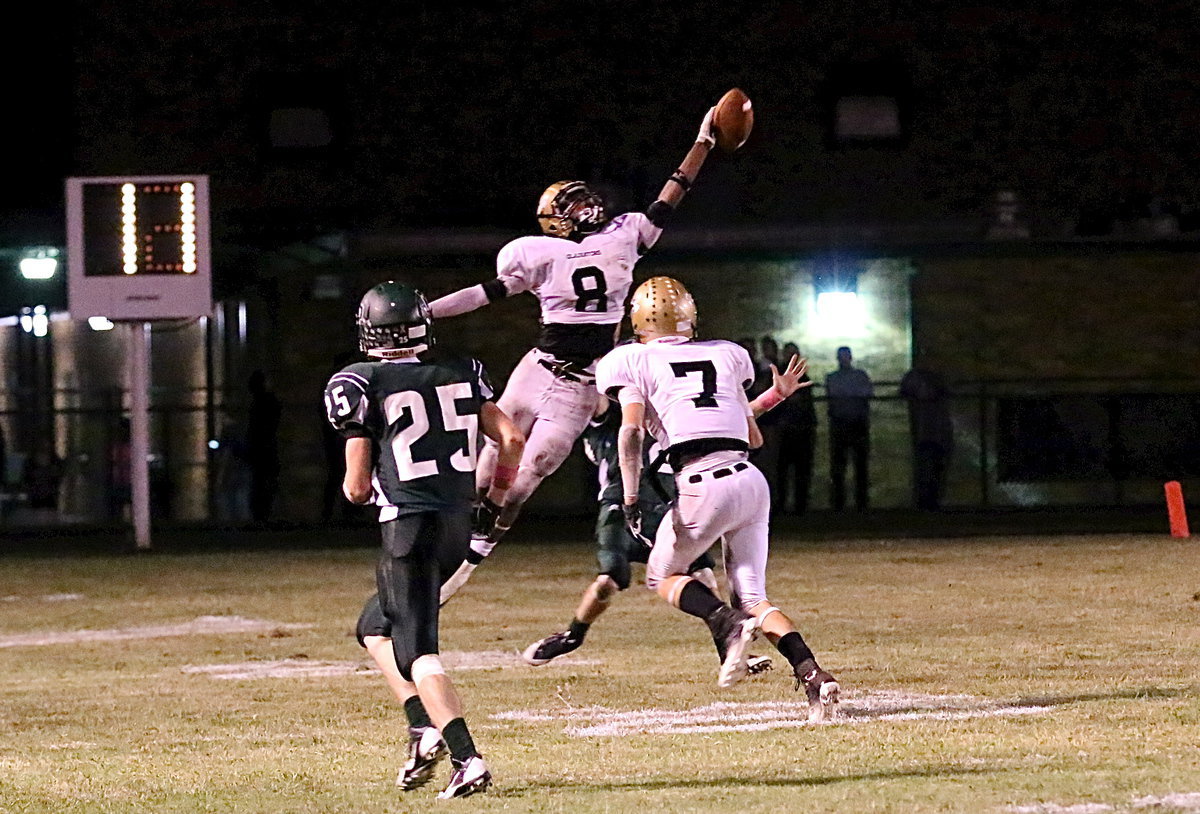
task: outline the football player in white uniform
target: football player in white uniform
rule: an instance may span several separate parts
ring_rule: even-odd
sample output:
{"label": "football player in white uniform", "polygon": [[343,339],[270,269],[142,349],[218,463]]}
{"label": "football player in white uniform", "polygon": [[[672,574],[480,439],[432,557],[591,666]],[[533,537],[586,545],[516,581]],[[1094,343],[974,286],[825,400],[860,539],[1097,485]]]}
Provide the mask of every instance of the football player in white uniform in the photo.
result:
{"label": "football player in white uniform", "polygon": [[[532,292],[541,303],[539,342],[517,364],[497,405],[512,418],[528,440],[517,471],[497,466],[496,445],[489,440],[481,455],[477,475],[477,510],[470,557],[442,588],[443,603],[456,592],[514,522],[521,509],[540,483],[563,463],[590,420],[597,397],[594,363],[615,345],[637,261],[657,241],[667,221],[691,185],[715,142],[711,108],[704,118],[695,143],[645,213],[631,212],[609,219],[602,198],[583,181],[560,181],[547,188],[538,202],[537,217],[543,234],[518,238],[503,246],[497,257],[497,278],[435,299],[430,306],[435,320],[459,315],[521,292]],[[509,486],[504,507],[493,506],[485,496],[493,481]]]}
{"label": "football player in white uniform", "polygon": [[[649,430],[666,450],[675,473],[678,496],[669,522],[660,523],[647,565],[647,585],[679,610],[704,620],[714,636],[726,639],[726,657],[717,676],[720,687],[731,686],[747,674],[747,648],[761,631],[793,667],[798,687],[805,686],[812,721],[825,720],[836,711],[839,683],[821,667],[790,619],[767,599],[765,585],[770,509],[769,489],[763,474],[747,460],[749,448],[761,445],[761,435],[745,391],[755,377],[749,354],[738,344],[722,340],[694,340],[696,305],[684,286],[670,277],[654,277],[641,284],[631,299],[630,318],[639,343],[619,346],[602,359],[597,368],[597,387],[621,403],[622,421],[618,443],[627,523],[636,534],[641,524],[638,500],[645,429]],[[688,574],[689,563],[721,538],[732,607],[725,605],[711,589]],[[775,404],[757,404],[760,412]]]}

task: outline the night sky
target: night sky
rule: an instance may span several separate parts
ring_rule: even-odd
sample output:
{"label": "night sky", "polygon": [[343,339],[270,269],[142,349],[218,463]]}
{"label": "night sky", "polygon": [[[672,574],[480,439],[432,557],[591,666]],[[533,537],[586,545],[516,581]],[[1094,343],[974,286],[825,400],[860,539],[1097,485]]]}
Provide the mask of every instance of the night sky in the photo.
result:
{"label": "night sky", "polygon": [[[222,195],[244,197],[249,211],[271,204],[297,211],[339,200],[346,215],[387,225],[527,225],[530,202],[548,182],[572,175],[603,183],[627,205],[645,205],[687,147],[704,108],[730,86],[743,86],[755,100],[758,122],[752,141],[731,161],[714,160],[684,218],[708,219],[715,213],[744,222],[946,217],[979,208],[995,188],[1016,186],[1030,209],[1070,213],[1165,205],[1188,211],[1200,205],[1200,168],[1192,158],[1200,114],[1200,12],[1192,4],[1038,3],[863,2],[651,4],[621,0],[596,5],[517,0],[498,10],[432,4],[381,6],[261,2],[159,2],[135,11],[119,0],[101,0],[74,8],[43,4],[4,52],[14,121],[0,208],[58,208],[65,174],[210,170]],[[347,144],[342,161],[315,170],[352,185],[358,197],[330,187],[294,185],[298,200],[284,203],[267,172],[303,174],[253,150],[252,115],[267,75],[336,77],[338,116]],[[902,149],[829,150],[826,123],[829,96],[860,75],[903,94],[912,134]]]}

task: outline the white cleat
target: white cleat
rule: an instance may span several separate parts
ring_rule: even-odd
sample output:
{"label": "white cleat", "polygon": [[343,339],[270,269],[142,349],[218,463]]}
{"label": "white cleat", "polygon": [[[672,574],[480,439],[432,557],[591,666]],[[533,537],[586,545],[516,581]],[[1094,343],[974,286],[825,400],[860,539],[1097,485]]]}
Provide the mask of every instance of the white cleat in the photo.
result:
{"label": "white cleat", "polygon": [[725,688],[732,687],[747,675],[749,671],[747,660],[749,645],[756,640],[759,632],[759,626],[757,618],[749,617],[735,624],[726,641],[727,645],[726,656],[718,673],[718,687]]}
{"label": "white cleat", "polygon": [[480,792],[486,791],[492,785],[492,776],[481,756],[477,755],[467,759],[463,764],[454,763],[454,771],[449,783],[443,791],[439,793],[438,798],[444,800],[468,796]]}
{"label": "white cleat", "polygon": [[428,782],[432,777],[438,761],[448,753],[447,747],[438,729],[433,726],[410,730],[409,753],[408,761],[401,769],[395,784],[406,791],[418,788]]}

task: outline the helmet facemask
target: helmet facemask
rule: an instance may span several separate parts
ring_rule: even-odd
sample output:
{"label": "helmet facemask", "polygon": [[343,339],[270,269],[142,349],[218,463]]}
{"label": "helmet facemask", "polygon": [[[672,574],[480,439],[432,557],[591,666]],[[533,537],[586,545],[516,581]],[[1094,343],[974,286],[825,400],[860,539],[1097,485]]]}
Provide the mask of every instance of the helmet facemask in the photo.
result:
{"label": "helmet facemask", "polygon": [[538,205],[537,216],[543,232],[548,235],[558,237],[570,237],[575,234],[586,236],[600,230],[607,221],[607,215],[602,197],[582,181],[560,181],[550,186],[543,194]]}

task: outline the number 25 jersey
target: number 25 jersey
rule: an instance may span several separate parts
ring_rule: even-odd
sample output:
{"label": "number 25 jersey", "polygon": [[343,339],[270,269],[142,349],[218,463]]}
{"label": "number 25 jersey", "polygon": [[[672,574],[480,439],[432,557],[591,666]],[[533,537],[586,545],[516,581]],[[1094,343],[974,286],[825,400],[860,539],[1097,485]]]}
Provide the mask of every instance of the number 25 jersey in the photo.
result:
{"label": "number 25 jersey", "polygon": [[378,448],[372,479],[381,522],[405,514],[470,505],[474,490],[474,475],[479,447],[479,415],[483,404],[494,396],[483,365],[475,359],[444,357],[431,353],[428,358],[354,363],[330,377],[324,396],[328,421],[344,438],[369,437]]}
{"label": "number 25 jersey", "polygon": [[647,427],[663,447],[705,438],[724,438],[748,442],[747,416],[752,415],[745,390],[754,379],[753,365],[746,350],[735,343],[723,340],[694,341],[683,337],[668,336],[647,343],[621,345],[602,358],[597,366],[597,387],[612,398],[627,387],[634,399],[647,405]]}

